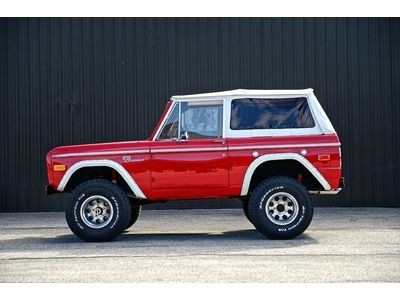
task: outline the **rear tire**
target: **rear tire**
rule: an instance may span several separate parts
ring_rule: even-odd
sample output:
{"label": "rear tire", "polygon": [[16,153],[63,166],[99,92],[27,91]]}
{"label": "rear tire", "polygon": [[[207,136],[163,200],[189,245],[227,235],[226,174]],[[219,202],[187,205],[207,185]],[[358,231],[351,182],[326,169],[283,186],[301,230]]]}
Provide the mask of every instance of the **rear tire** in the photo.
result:
{"label": "rear tire", "polygon": [[274,239],[291,239],[301,234],[308,228],[313,216],[313,206],[308,192],[306,188],[295,180],[288,177],[273,177],[262,182],[254,189],[249,202],[249,212],[250,218],[257,230],[267,237]]}
{"label": "rear tire", "polygon": [[110,241],[121,233],[127,226],[131,217],[131,207],[128,199],[124,192],[119,187],[108,180],[98,179],[94,179],[85,182],[76,187],[72,192],[66,204],[65,210],[66,214],[66,219],[69,227],[74,234],[83,240],[90,242],[101,242]]}

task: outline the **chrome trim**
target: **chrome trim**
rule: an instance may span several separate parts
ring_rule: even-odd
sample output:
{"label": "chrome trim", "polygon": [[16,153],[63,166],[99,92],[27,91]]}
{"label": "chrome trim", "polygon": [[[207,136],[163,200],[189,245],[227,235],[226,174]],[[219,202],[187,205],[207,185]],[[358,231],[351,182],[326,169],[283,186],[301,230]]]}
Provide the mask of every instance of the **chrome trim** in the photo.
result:
{"label": "chrome trim", "polygon": [[[294,221],[298,214],[299,210],[299,205],[296,198],[292,195],[288,193],[284,192],[278,192],[269,197],[266,203],[265,208],[265,212],[269,220],[273,223],[280,226],[283,225],[287,225]],[[279,205],[280,206],[282,210],[279,209]]]}
{"label": "chrome trim", "polygon": [[94,195],[89,197],[85,200],[81,206],[80,211],[80,215],[83,222],[89,227],[95,229],[100,229],[105,227],[111,222],[114,215],[114,209],[110,200],[103,196],[99,195]]}
{"label": "chrome trim", "polygon": [[180,131],[181,133],[181,102],[179,102],[178,105],[179,105],[178,108],[178,135],[177,137],[178,141],[179,141],[181,137],[180,133],[181,135]]}
{"label": "chrome trim", "polygon": [[325,195],[335,195],[339,193],[342,189],[343,188],[338,188],[333,190],[317,191],[309,191],[310,194],[315,194],[320,195],[318,194]]}
{"label": "chrome trim", "polygon": [[58,154],[51,156],[54,158],[70,157],[83,156],[90,156],[105,155],[109,155],[128,154],[137,154],[150,153],[150,151],[148,150],[122,150],[118,151],[106,151],[86,152],[71,153],[63,154]]}

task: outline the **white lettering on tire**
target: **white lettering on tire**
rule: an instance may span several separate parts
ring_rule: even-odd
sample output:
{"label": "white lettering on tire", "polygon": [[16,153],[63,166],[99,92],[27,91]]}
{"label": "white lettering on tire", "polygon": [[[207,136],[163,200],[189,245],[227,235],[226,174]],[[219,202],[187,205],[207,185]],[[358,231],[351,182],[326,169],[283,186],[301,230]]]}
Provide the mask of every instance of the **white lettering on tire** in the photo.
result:
{"label": "white lettering on tire", "polygon": [[118,203],[114,197],[112,195],[111,199],[113,200],[116,207],[116,217],[114,221],[110,227],[111,228],[112,228],[116,225],[118,220],[119,220],[119,207]]}
{"label": "white lettering on tire", "polygon": [[75,202],[74,209],[74,219],[76,223],[79,227],[80,229],[84,229],[84,228],[80,223],[78,217],[77,210],[78,212],[78,206],[80,201],[85,195],[86,194],[82,194],[79,198],[79,200]]}
{"label": "white lettering on tire", "polygon": [[305,213],[305,208],[306,207],[302,206],[302,212],[300,217],[298,221],[292,226],[288,228],[288,231],[292,230],[298,226],[300,224],[304,217]]}
{"label": "white lettering on tire", "polygon": [[283,189],[285,187],[281,186],[279,186],[277,187],[271,188],[271,189],[267,191],[261,199],[259,206],[259,209],[262,210],[263,210],[263,204],[268,194],[269,194],[274,191],[279,189]]}

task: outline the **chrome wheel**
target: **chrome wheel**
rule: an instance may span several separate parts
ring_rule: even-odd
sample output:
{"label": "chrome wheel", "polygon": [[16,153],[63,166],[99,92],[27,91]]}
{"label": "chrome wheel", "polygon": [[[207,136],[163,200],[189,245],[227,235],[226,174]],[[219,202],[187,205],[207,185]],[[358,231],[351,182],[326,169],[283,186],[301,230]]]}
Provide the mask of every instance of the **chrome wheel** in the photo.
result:
{"label": "chrome wheel", "polygon": [[104,227],[108,225],[111,221],[114,213],[114,210],[110,201],[106,198],[97,194],[86,199],[81,206],[80,213],[82,221],[88,226],[95,229],[99,229]]}
{"label": "chrome wheel", "polygon": [[274,194],[267,200],[265,208],[266,213],[269,220],[275,224],[280,225],[285,225],[289,224],[297,217],[299,210],[299,206],[297,200],[290,194],[284,192],[280,192]]}

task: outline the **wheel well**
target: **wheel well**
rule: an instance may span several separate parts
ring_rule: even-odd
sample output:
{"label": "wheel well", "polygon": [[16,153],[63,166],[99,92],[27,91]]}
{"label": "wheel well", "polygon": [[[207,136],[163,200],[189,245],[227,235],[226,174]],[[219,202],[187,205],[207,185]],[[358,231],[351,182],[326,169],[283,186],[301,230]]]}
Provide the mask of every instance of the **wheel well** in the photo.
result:
{"label": "wheel well", "polygon": [[299,162],[295,160],[275,160],[273,161],[268,161],[263,163],[257,167],[252,176],[249,188],[249,192],[252,192],[257,185],[264,180],[274,176],[285,176],[293,178],[299,181],[305,185],[308,190],[323,190],[323,188],[319,182],[310,172],[306,167]]}
{"label": "wheel well", "polygon": [[79,169],[72,175],[64,189],[65,192],[71,192],[76,187],[80,184],[88,180],[93,179],[105,179],[111,181],[116,184],[124,191],[128,193],[132,193],[132,191],[127,183],[120,175],[117,171],[110,167],[100,166],[95,166],[93,167],[84,167]]}

